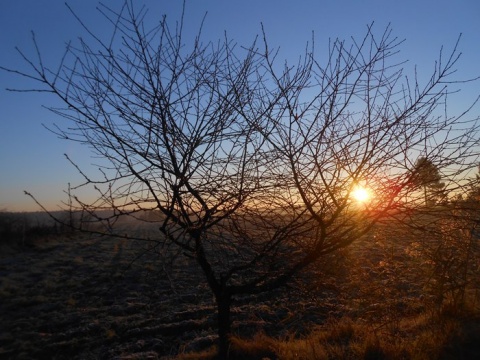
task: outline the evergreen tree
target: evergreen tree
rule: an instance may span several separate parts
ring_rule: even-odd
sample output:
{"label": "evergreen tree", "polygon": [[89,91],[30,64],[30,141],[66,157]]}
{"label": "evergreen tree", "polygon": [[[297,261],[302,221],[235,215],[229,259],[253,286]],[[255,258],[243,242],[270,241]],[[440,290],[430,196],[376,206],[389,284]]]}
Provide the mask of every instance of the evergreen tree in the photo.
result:
{"label": "evergreen tree", "polygon": [[430,160],[425,157],[420,157],[416,162],[413,171],[412,178],[412,182],[414,186],[423,188],[425,203],[425,205],[434,204],[437,195],[442,194],[444,189],[445,185],[441,180],[441,175],[437,166]]}

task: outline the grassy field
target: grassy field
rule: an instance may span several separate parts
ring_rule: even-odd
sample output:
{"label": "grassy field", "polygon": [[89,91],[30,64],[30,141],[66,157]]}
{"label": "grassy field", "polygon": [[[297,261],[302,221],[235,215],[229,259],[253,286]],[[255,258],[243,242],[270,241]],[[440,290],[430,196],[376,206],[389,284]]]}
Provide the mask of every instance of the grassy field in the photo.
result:
{"label": "grassy field", "polygon": [[[457,239],[453,250],[448,230],[443,237],[419,238],[415,232],[383,225],[350,247],[324,259],[286,288],[260,296],[236,299],[232,310],[234,339],[231,352],[234,359],[480,359],[480,302],[477,247],[468,247]],[[166,254],[146,243],[76,233],[65,234],[48,225],[48,230],[22,231],[7,242],[4,236],[0,248],[0,359],[210,359],[215,355],[215,308],[212,297],[197,267],[181,255]],[[467,267],[461,267],[467,254]],[[136,232],[147,231],[142,228],[134,228]],[[11,229],[10,236],[19,233]]]}

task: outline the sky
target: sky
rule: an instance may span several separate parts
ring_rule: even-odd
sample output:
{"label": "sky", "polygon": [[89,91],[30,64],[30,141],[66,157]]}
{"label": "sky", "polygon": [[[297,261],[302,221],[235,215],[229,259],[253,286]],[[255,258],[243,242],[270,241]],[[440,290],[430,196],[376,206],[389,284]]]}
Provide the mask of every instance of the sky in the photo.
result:
{"label": "sky", "polygon": [[[389,23],[395,36],[405,40],[400,49],[399,60],[408,60],[407,70],[417,64],[418,74],[430,75],[442,45],[450,51],[461,33],[460,48],[462,55],[455,77],[460,80],[480,76],[480,1],[476,0],[280,0],[186,0],[185,27],[185,42],[194,37],[205,13],[207,17],[202,32],[204,40],[218,40],[227,33],[228,37],[241,45],[249,45],[260,32],[262,23],[270,46],[281,48],[280,55],[287,59],[297,59],[315,33],[316,48],[320,52],[327,47],[329,39],[348,39],[352,36],[360,39],[365,33],[368,25],[374,23],[374,32],[380,35]],[[94,172],[96,162],[88,148],[58,138],[44,127],[55,123],[62,125],[66,122],[43,107],[58,104],[54,97],[43,93],[9,92],[6,88],[28,89],[34,86],[31,81],[0,70],[0,210],[17,211],[35,211],[40,209],[23,191],[28,190],[49,209],[54,210],[66,198],[64,191],[70,182],[73,186],[81,181],[78,171],[63,157],[65,153],[83,168]],[[60,61],[66,42],[86,35],[84,30],[67,8],[66,2],[95,34],[108,34],[112,29],[97,10],[98,0],[0,0],[0,66],[22,70],[27,68],[16,50],[16,46],[29,56],[36,56],[31,39],[34,32],[45,64],[55,67]],[[179,0],[134,0],[135,6],[145,5],[149,11],[148,20],[157,21],[164,14],[173,22],[180,17],[183,2]],[[454,99],[453,111],[460,110],[475,99],[480,92],[480,82],[461,85],[461,94]],[[104,1],[117,10],[122,1]],[[480,107],[474,109],[479,116]]]}

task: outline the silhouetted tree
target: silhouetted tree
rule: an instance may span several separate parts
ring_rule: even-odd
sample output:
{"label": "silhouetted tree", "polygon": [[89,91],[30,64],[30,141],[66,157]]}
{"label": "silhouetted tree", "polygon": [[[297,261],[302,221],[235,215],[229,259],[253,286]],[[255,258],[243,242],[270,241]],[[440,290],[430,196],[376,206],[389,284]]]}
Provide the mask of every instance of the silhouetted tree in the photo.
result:
{"label": "silhouetted tree", "polygon": [[478,173],[475,174],[475,177],[472,181],[470,185],[470,189],[466,199],[470,199],[474,201],[480,202],[480,163],[478,166]]}
{"label": "silhouetted tree", "polygon": [[[350,244],[367,232],[377,222],[403,210],[411,181],[406,159],[427,139],[444,134],[464,118],[434,116],[437,106],[443,105],[448,93],[445,85],[458,58],[456,46],[445,61],[439,61],[429,82],[422,87],[418,82],[403,82],[402,64],[393,59],[401,42],[392,36],[389,28],[378,38],[369,26],[364,37],[350,44],[337,40],[331,43],[325,66],[315,59],[312,46],[295,66],[278,66],[277,51],[270,49],[265,36],[248,47],[238,47],[228,39],[214,43],[202,42],[199,35],[188,48],[182,35],[183,20],[172,30],[164,17],[153,29],[146,29],[145,10],[137,12],[128,0],[118,13],[103,5],[102,11],[114,27],[113,37],[106,42],[88,31],[91,42],[81,38],[76,46],[69,44],[58,70],[51,70],[41,61],[20,53],[30,67],[30,71],[10,70],[34,80],[45,90],[64,102],[65,108],[52,108],[53,112],[66,119],[70,125],[56,127],[52,130],[62,138],[83,143],[106,161],[101,178],[96,181],[79,169],[85,178],[85,186],[93,185],[98,193],[97,201],[87,204],[71,194],[78,207],[103,223],[111,236],[136,238],[162,245],[165,252],[174,247],[196,262],[203,273],[217,303],[220,357],[228,357],[232,300],[241,295],[268,292],[283,285],[326,255]],[[445,137],[444,145],[431,150],[431,157],[446,166],[472,155],[474,144],[471,134],[478,130],[474,121],[467,130],[470,136]],[[111,225],[122,215],[158,225],[159,231],[155,237],[124,233]],[[374,198],[360,207],[352,199],[353,188],[362,183],[373,189]],[[146,211],[154,212],[155,216],[145,216]],[[107,216],[99,211],[112,210]]]}
{"label": "silhouetted tree", "polygon": [[412,174],[412,182],[414,186],[422,187],[424,194],[425,205],[427,205],[434,202],[436,196],[445,188],[445,184],[441,182],[442,177],[437,166],[430,160],[424,157],[419,157],[416,162]]}

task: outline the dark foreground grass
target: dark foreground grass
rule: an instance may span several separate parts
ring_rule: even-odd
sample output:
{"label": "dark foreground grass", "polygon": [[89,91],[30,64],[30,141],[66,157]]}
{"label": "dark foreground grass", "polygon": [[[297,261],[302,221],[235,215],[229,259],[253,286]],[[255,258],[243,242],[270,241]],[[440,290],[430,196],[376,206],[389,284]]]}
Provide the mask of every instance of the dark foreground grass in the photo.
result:
{"label": "dark foreground grass", "polygon": [[[393,359],[480,359],[480,318],[478,313],[471,310],[465,310],[454,314],[447,312],[440,314],[422,314],[401,320],[393,332],[382,324],[368,323],[346,317],[338,320],[332,320],[314,330],[307,336],[297,337],[293,334],[281,339],[275,339],[260,333],[249,339],[233,337],[230,352],[230,359],[256,359],[260,360],[269,359],[282,359],[286,360],[295,359]],[[216,358],[216,348],[212,347],[203,351],[179,354],[175,359],[180,360],[189,360],[200,359],[207,360]]]}
{"label": "dark foreground grass", "polygon": [[[146,243],[80,234],[33,234],[11,227],[9,234],[19,233],[29,246],[13,246],[18,237],[0,245],[0,359],[214,359],[216,355],[215,304],[201,274],[192,262],[181,256],[171,257]],[[468,254],[469,268],[446,268],[448,277],[435,272],[442,263],[422,252],[417,239],[406,235],[401,239],[390,234],[390,228],[384,227],[350,247],[324,259],[287,288],[252,298],[237,298],[232,308],[233,334],[230,359],[480,359],[480,287],[478,276],[480,257],[476,250]],[[454,282],[439,282],[465,273],[469,270],[463,291],[459,292]],[[142,233],[148,229],[130,227],[130,231]]]}

